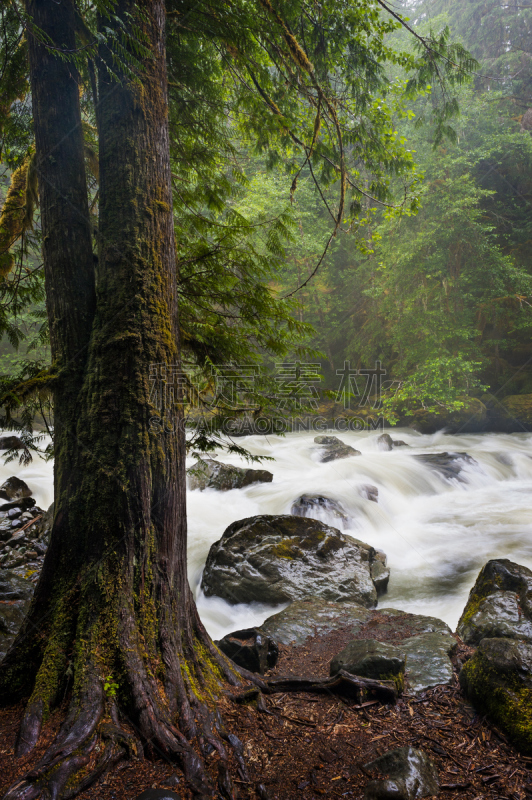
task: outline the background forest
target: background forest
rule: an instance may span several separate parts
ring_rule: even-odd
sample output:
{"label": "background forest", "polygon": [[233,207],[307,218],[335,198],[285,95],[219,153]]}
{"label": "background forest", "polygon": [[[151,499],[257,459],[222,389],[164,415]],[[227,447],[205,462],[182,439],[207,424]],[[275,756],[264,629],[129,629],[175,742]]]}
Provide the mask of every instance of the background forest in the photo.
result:
{"label": "background forest", "polygon": [[[170,113],[174,164],[174,210],[179,258],[182,346],[191,381],[188,389],[228,413],[235,405],[223,389],[228,379],[241,380],[243,364],[255,378],[245,383],[238,399],[264,410],[276,406],[275,365],[284,362],[321,362],[321,388],[329,389],[333,399],[345,361],[354,369],[371,367],[379,360],[387,371],[383,412],[391,422],[427,419],[431,415],[446,423],[453,412],[482,417],[483,409],[505,397],[506,410],[531,423],[532,365],[531,325],[532,240],[532,9],[516,1],[472,0],[413,0],[397,4],[417,34],[444,31],[448,41],[459,42],[479,61],[474,79],[455,88],[460,113],[452,115],[456,99],[442,96],[449,88],[413,86],[405,93],[404,63],[386,64],[387,93],[376,93],[372,112],[379,125],[380,143],[389,143],[389,164],[378,150],[360,159],[359,176],[369,190],[349,210],[349,224],[335,225],[333,212],[339,191],[337,174],[322,167],[318,182],[312,158],[296,161],[274,125],[239,99],[241,76],[229,66],[215,40],[210,48],[202,37],[169,38]],[[21,41],[3,42],[12,76],[3,76],[2,125],[0,190],[4,213],[0,225],[0,306],[3,424],[13,427],[15,418],[29,431],[35,415],[51,427],[52,415],[46,378],[49,365],[38,208],[27,200],[33,194],[31,108],[13,55]],[[98,173],[97,166],[98,135],[91,92],[84,99],[86,156],[97,238]],[[386,34],[389,47],[415,54],[415,37],[400,27]],[[87,86],[91,85],[90,69],[83,64]],[[355,151],[356,143],[346,142],[346,151]]]}

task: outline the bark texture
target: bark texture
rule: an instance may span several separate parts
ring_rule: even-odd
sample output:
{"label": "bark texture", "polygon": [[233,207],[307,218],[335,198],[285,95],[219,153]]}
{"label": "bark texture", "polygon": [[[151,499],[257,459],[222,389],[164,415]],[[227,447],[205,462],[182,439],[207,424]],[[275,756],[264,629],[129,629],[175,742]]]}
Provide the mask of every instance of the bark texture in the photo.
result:
{"label": "bark texture", "polygon": [[[223,686],[240,684],[242,675],[216,650],[199,619],[187,581],[184,455],[184,428],[162,434],[150,429],[150,365],[174,367],[178,364],[178,319],[166,93],[163,0],[120,1],[113,12],[125,22],[135,15],[150,53],[137,80],[119,70],[109,46],[101,47],[99,77],[100,189],[99,260],[95,310],[87,261],[81,262],[81,251],[91,246],[85,222],[86,196],[79,159],[83,152],[80,127],[65,125],[69,151],[53,170],[51,156],[41,177],[48,305],[56,360],[67,367],[58,374],[57,409],[64,409],[56,462],[56,513],[49,551],[28,619],[0,670],[0,687],[7,701],[29,697],[17,744],[17,755],[31,753],[48,712],[66,695],[69,699],[64,724],[41,760],[5,797],[31,800],[46,792],[54,798],[71,798],[119,759],[143,747],[177,759],[198,796],[219,796],[203,770],[202,756],[216,750],[225,759],[224,738],[230,741],[215,707]],[[31,61],[40,154],[63,146],[52,113],[39,117],[39,96],[74,87],[59,107],[60,98],[47,96],[47,104],[80,116],[76,79],[62,61],[33,41]],[[40,28],[53,5],[53,21],[64,15],[64,28],[51,27],[52,41],[64,44],[73,29],[72,6],[45,0],[33,0],[30,10]],[[103,755],[95,765],[93,749],[98,739],[104,742]],[[60,208],[72,225],[60,228]],[[101,27],[121,24],[105,19]],[[136,735],[125,734],[124,722]],[[61,185],[67,196],[54,191]]]}
{"label": "bark texture", "polygon": [[76,430],[79,413],[79,393],[85,371],[95,308],[95,279],[85,171],[78,75],[73,66],[41,43],[44,38],[67,50],[75,49],[74,8],[72,1],[67,0],[59,6],[51,0],[29,0],[26,10],[33,23],[28,27],[28,45],[36,151],[34,166],[38,176],[43,234],[43,255],[54,380],[56,470],[54,492],[58,513],[55,534],[52,539],[31,613],[24,624],[15,650],[5,659],[0,677],[0,688],[9,696],[19,697],[31,693],[37,670],[53,628],[52,598],[61,541],[69,538],[76,525],[71,526],[67,499],[71,473],[77,450]]}

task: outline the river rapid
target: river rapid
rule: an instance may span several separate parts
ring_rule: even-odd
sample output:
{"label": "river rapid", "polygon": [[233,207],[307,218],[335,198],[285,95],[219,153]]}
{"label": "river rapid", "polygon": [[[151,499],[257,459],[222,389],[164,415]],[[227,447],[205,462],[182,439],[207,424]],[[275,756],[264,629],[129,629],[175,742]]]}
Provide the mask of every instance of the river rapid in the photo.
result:
{"label": "river rapid", "polygon": [[[260,624],[265,618],[281,608],[257,604],[232,606],[218,598],[206,598],[200,590],[201,573],[210,547],[232,521],[260,514],[289,514],[293,502],[303,494],[319,494],[340,502],[351,518],[345,532],[387,553],[391,576],[387,594],[379,599],[379,607],[392,607],[442,618],[454,629],[480,568],[489,558],[505,557],[532,568],[532,434],[422,435],[404,428],[390,431],[394,439],[401,439],[411,446],[383,453],[377,446],[378,433],[340,433],[339,439],[361,451],[363,455],[326,463],[318,462],[319,449],[313,440],[315,434],[297,433],[280,436],[247,436],[238,441],[253,454],[275,458],[262,466],[274,474],[273,482],[225,492],[210,490],[188,492],[188,556],[189,580],[197,600],[199,612],[213,639],[236,629]],[[27,467],[19,467],[17,463],[0,464],[0,483],[15,473],[29,484],[38,505],[47,509],[53,498],[53,465],[37,458]],[[467,452],[478,464],[464,464],[461,476],[466,482],[450,481],[412,457],[416,454],[446,452]],[[371,483],[379,488],[378,504],[361,497],[357,487]],[[219,451],[219,461],[245,467],[245,460]],[[330,524],[339,525],[325,513],[320,519]]]}

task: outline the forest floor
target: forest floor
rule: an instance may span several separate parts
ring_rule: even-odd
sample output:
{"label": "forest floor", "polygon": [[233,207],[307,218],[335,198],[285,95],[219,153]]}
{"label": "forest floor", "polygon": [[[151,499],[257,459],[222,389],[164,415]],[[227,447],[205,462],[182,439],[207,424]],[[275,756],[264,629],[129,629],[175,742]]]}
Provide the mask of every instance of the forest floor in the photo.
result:
{"label": "forest floor", "polygon": [[[532,796],[532,759],[521,756],[499,731],[478,715],[461,694],[456,673],[453,686],[441,686],[416,697],[405,695],[392,707],[373,701],[358,705],[352,700],[332,694],[287,693],[264,696],[266,711],[259,712],[253,705],[243,706],[224,698],[218,707],[225,719],[228,731],[237,735],[242,741],[249,774],[249,782],[239,773],[236,761],[230,766],[236,797],[275,800],[333,798],[362,798],[365,785],[375,776],[363,766],[388,750],[408,745],[424,750],[433,760],[439,771],[441,800],[459,798],[465,800],[523,800]],[[179,770],[164,758],[124,761],[91,788],[79,796],[81,800],[132,800],[147,788],[170,788],[184,800],[191,798]],[[13,758],[13,746],[22,709],[13,707],[0,711],[0,782],[4,790],[38,758],[56,731],[61,717],[60,709],[51,719],[31,760],[20,763]],[[282,647],[275,675],[301,674],[303,664],[313,663],[316,676],[326,677],[332,653],[312,641],[301,648]],[[217,753],[209,758],[209,771],[217,775]],[[460,658],[467,658],[468,648],[461,646],[455,659],[457,671]]]}

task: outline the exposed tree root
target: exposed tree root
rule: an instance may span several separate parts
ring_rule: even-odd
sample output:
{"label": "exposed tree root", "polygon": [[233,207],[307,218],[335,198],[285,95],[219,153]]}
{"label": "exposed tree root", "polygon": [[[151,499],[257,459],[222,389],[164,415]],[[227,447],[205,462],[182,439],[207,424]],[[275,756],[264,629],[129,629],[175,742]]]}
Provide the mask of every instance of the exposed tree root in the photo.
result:
{"label": "exposed tree root", "polygon": [[[237,763],[241,781],[249,780],[241,740],[227,731],[216,705],[224,695],[237,703],[256,702],[258,711],[270,713],[262,695],[280,692],[332,692],[349,695],[359,702],[376,699],[387,703],[397,701],[397,690],[393,682],[379,682],[341,672],[332,678],[309,680],[294,678],[266,680],[236,667],[212,644],[194,609],[183,625],[173,625],[163,619],[158,627],[157,647],[149,648],[137,621],[126,604],[111,609],[113,617],[119,621],[113,636],[101,643],[97,641],[110,612],[94,604],[87,615],[77,608],[75,632],[67,646],[74,659],[73,681],[66,716],[56,736],[44,754],[26,775],[9,789],[3,800],[37,800],[40,796],[55,800],[70,800],[87,788],[123,759],[147,755],[164,757],[177,763],[182,770],[188,785],[196,797],[233,800],[234,788],[227,766],[230,748]],[[42,695],[35,689],[26,707],[16,744],[16,756],[28,756],[38,741],[47,710],[62,693],[59,684]],[[50,671],[51,643],[43,652],[41,666],[35,676],[35,687],[44,687],[46,678],[56,677],[57,671]],[[214,753],[218,756],[218,775],[213,781],[206,768],[204,760]],[[119,682],[105,692],[107,669]],[[80,648],[76,642],[84,642],[87,646]]]}
{"label": "exposed tree root", "polygon": [[[78,605],[75,625],[69,625],[70,641],[60,640],[60,650],[72,653],[73,676],[68,677],[70,699],[62,726],[44,754],[25,776],[8,789],[3,800],[36,800],[41,796],[55,800],[70,800],[87,788],[123,759],[147,755],[164,757],[178,763],[194,796],[202,798],[234,798],[234,789],[227,765],[230,750],[234,754],[240,779],[249,780],[241,741],[226,729],[215,703],[226,694],[228,687],[244,688],[246,682],[258,696],[269,687],[260,677],[239,669],[213,646],[194,609],[190,613],[188,625],[166,624],[163,617],[158,629],[157,645],[148,656],[146,640],[137,621],[127,606],[112,609],[113,617],[119,620],[114,637],[99,642],[110,609],[103,612],[94,601],[89,613],[85,614]],[[16,744],[16,757],[27,757],[37,744],[48,711],[63,694],[65,677],[50,669],[54,643],[53,636],[42,652],[40,668],[36,671],[33,691],[23,715]],[[212,781],[205,766],[205,759],[214,753],[219,757],[218,776]],[[108,670],[118,682],[105,692]],[[51,686],[46,682],[60,677],[59,685]],[[60,614],[48,627],[52,632]]]}
{"label": "exposed tree root", "polygon": [[347,695],[354,698],[359,703],[375,699],[385,703],[395,703],[398,698],[398,691],[394,681],[380,681],[353,675],[341,669],[335,676],[328,678],[311,680],[299,678],[279,678],[268,681],[268,687],[271,692],[303,691],[308,692],[332,692]]}

